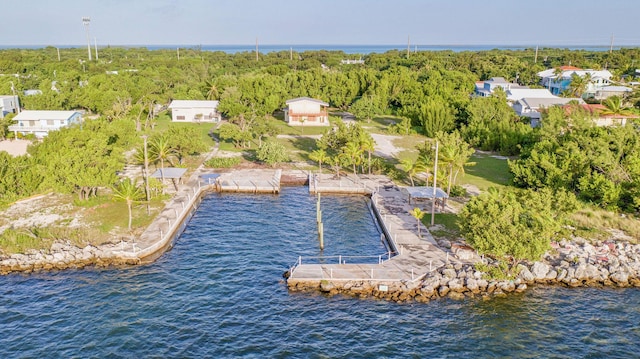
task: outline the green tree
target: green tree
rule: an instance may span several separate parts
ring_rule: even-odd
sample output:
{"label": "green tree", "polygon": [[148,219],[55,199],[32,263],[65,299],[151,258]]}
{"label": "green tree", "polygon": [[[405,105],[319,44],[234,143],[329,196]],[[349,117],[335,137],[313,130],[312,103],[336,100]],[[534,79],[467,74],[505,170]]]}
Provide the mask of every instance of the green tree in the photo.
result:
{"label": "green tree", "polygon": [[577,201],[571,193],[562,190],[554,192],[548,189],[538,191],[506,189],[499,191],[494,188],[488,192],[472,198],[465,206],[460,213],[460,225],[462,236],[481,254],[490,254],[502,260],[510,260],[516,262],[523,260],[538,260],[550,247],[550,242],[560,231],[566,220],[567,216],[577,208]]}
{"label": "green tree", "polygon": [[322,162],[326,163],[329,157],[324,149],[317,149],[309,154],[309,158],[313,161],[318,162],[318,169],[321,174],[322,172]]}
{"label": "green tree", "polygon": [[125,202],[127,206],[128,210],[128,230],[131,231],[132,227],[132,208],[134,203],[138,202],[143,200],[145,196],[144,191],[134,183],[131,179],[127,178],[128,179],[123,180],[116,185],[112,187],[113,193],[113,198],[116,200]]}
{"label": "green tree", "polygon": [[409,212],[417,221],[418,237],[422,239],[421,232],[421,223],[422,219],[425,215],[425,211],[424,213],[420,208],[416,207],[409,211]]}
{"label": "green tree", "polygon": [[289,161],[289,157],[287,153],[284,145],[278,142],[271,140],[266,140],[258,149],[256,155],[258,160],[262,161],[274,167],[279,163],[285,162]]}
{"label": "green tree", "polygon": [[361,162],[361,156],[363,152],[361,148],[357,143],[353,142],[349,142],[342,150],[342,154],[345,161],[347,163],[353,167],[353,171],[354,175],[357,175],[356,166]]}
{"label": "green tree", "polygon": [[464,167],[475,165],[475,162],[469,162],[469,158],[475,151],[470,145],[463,140],[458,132],[455,131],[451,133],[438,133],[436,137],[439,141],[440,145],[439,150],[439,159],[446,169],[447,179],[447,194],[449,195],[451,190],[451,186],[456,184],[459,173],[464,174]]}
{"label": "green tree", "polygon": [[421,107],[419,118],[423,128],[424,134],[429,137],[434,137],[439,132],[447,132],[453,129],[455,118],[450,108],[444,104],[442,99],[437,100],[431,100]]}

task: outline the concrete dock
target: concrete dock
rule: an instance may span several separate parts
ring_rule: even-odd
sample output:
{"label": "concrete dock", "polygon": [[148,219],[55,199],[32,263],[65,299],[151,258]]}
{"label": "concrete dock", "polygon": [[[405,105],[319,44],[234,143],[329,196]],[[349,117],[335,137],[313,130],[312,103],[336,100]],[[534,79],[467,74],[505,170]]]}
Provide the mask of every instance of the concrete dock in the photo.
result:
{"label": "concrete dock", "polygon": [[317,264],[315,259],[302,257],[290,268],[287,283],[290,288],[302,284],[307,287],[323,282],[341,286],[347,281],[365,281],[374,286],[396,282],[406,282],[417,281],[426,274],[439,268],[447,263],[470,263],[474,260],[461,260],[448,250],[439,247],[427,229],[420,223],[420,237],[418,233],[418,222],[409,212],[413,207],[408,204],[408,196],[384,176],[367,176],[334,178],[327,175],[314,176],[309,179],[310,193],[348,193],[357,194],[366,193],[371,194],[371,208],[394,252],[368,259],[369,264],[357,264],[358,258],[350,258],[348,255],[325,259],[331,264]]}

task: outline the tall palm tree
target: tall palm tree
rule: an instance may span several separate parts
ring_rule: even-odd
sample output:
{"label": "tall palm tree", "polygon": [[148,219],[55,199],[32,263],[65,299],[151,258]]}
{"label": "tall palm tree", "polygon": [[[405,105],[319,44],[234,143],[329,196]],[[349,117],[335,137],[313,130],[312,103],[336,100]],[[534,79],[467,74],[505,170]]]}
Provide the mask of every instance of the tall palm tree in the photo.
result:
{"label": "tall palm tree", "polygon": [[632,114],[632,111],[624,106],[622,98],[617,96],[612,96],[604,100],[602,104],[606,107],[601,113],[604,115],[610,115],[627,116]]}
{"label": "tall palm tree", "polygon": [[132,208],[133,204],[142,200],[143,200],[145,195],[142,189],[135,184],[131,179],[127,178],[127,179],[122,181],[112,188],[113,192],[113,197],[117,200],[126,202],[128,210],[128,230],[131,231],[132,225]]}
{"label": "tall palm tree", "polygon": [[360,147],[362,151],[366,151],[368,156],[368,161],[367,159],[368,167],[368,174],[371,175],[371,155],[374,150],[375,150],[375,142],[372,137],[368,134],[364,134],[360,141]]}
{"label": "tall palm tree", "polygon": [[164,136],[160,136],[151,140],[149,144],[149,159],[154,163],[160,162],[161,170],[161,180],[164,185],[164,164],[166,160],[170,165],[174,165],[171,160],[175,154],[175,150],[171,146],[168,137]]}
{"label": "tall palm tree", "polygon": [[357,143],[353,142],[349,142],[343,149],[343,153],[345,157],[348,161],[353,167],[354,175],[357,175],[356,167],[360,162],[363,151]]}
{"label": "tall palm tree", "polygon": [[420,208],[416,207],[408,212],[417,220],[418,232],[418,237],[421,238],[421,221],[425,214]]}
{"label": "tall palm tree", "polygon": [[444,166],[445,166],[448,177],[448,185],[447,194],[450,194],[451,186],[456,183],[459,173],[464,173],[464,166],[474,166],[476,162],[469,162],[469,158],[475,151],[471,146],[462,139],[457,131],[455,131],[449,134],[444,133],[440,134],[439,138],[441,145],[439,155],[439,159]]}
{"label": "tall palm tree", "polygon": [[322,163],[324,162],[326,163],[329,158],[325,150],[323,149],[317,149],[309,154],[309,158],[314,161],[318,162],[318,168],[320,173],[322,173]]}
{"label": "tall palm tree", "polygon": [[205,84],[206,98],[209,100],[215,100],[219,98],[220,94],[217,86],[213,80],[209,80],[211,81],[206,81]]}

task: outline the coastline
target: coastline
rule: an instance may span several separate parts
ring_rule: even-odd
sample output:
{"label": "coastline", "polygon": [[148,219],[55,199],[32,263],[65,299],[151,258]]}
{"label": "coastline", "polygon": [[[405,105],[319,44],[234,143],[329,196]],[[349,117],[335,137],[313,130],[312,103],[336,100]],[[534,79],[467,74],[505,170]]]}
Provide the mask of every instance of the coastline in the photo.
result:
{"label": "coastline", "polygon": [[[331,281],[327,280],[310,280],[288,278],[287,285],[290,291],[317,291],[330,295],[346,295],[364,298],[373,298],[401,302],[411,301],[427,302],[441,298],[461,299],[469,297],[487,298],[514,292],[521,292],[534,285],[554,285],[568,287],[640,287],[640,244],[633,244],[620,240],[599,241],[593,244],[583,238],[552,242],[553,249],[547,253],[541,261],[518,264],[516,276],[512,279],[491,279],[474,264],[461,262],[454,256],[442,266],[432,271],[417,274],[421,279],[415,281],[411,280],[380,281],[358,280]],[[14,254],[0,259],[0,276],[12,273],[30,273],[49,270],[80,269],[87,267],[101,267],[137,265],[151,263],[172,247],[175,237],[179,235],[192,215],[186,215],[172,225],[175,230],[156,240],[152,247],[157,247],[157,253],[150,257],[148,251],[135,250],[138,243],[125,242],[109,243],[98,246],[88,245],[81,249],[67,241],[55,241],[50,250],[30,251],[24,254]],[[295,171],[286,171],[283,175],[285,185],[302,185],[305,178]],[[189,198],[188,214],[192,214],[197,207],[197,198],[208,191],[203,186],[193,193],[198,195]],[[488,258],[479,263],[489,266],[497,264]],[[165,210],[170,209],[177,195],[166,205]],[[451,251],[446,243],[442,250]],[[193,176],[199,176],[201,171],[196,171]],[[163,217],[158,215],[154,223]],[[144,256],[136,255],[145,252]]]}

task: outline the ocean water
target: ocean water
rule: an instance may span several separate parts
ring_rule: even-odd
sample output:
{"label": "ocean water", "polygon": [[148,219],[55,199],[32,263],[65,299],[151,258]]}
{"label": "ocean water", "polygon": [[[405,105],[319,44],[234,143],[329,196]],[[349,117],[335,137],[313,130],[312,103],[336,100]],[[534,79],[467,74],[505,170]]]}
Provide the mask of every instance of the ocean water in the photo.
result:
{"label": "ocean water", "polygon": [[323,196],[322,204],[325,227],[325,252],[319,251],[315,228],[315,199],[307,194],[307,187],[289,187],[279,195],[209,195],[172,249],[150,266],[46,272],[29,275],[16,274],[0,277],[0,358],[54,358],[67,357],[130,358],[134,357],[237,358],[484,358],[507,357],[532,358],[634,358],[640,352],[640,291],[636,289],[595,289],[535,288],[523,293],[490,300],[440,300],[427,303],[396,303],[339,296],[329,297],[316,293],[289,293],[281,275],[300,255],[326,257],[339,254],[374,255],[385,251],[363,197]]}
{"label": "ocean water", "polygon": [[[407,51],[407,44],[367,45],[360,45],[356,44],[348,45],[315,44],[296,44],[292,45],[282,44],[259,44],[258,48],[259,52],[264,53],[287,51],[303,52],[308,51],[342,51],[346,54],[357,55],[364,55],[374,53],[383,53],[394,50]],[[179,44],[169,45],[117,45],[108,46],[130,48],[146,48],[150,50],[185,48],[198,49],[205,51],[220,51],[230,54],[245,52],[254,52],[256,48],[254,44],[218,45]],[[427,45],[413,44],[409,46],[410,51],[450,51],[454,52],[500,50],[516,50],[535,49],[537,45],[481,45]],[[540,49],[548,48],[574,50],[580,50],[592,52],[609,51],[610,45],[568,45],[564,46],[554,45],[539,45]],[[62,48],[82,48],[87,45],[0,45],[0,49],[38,49],[50,46]],[[633,45],[626,45],[622,46],[613,46],[614,51],[623,48],[633,48],[639,46]],[[97,47],[102,48],[107,46],[103,44]]]}

